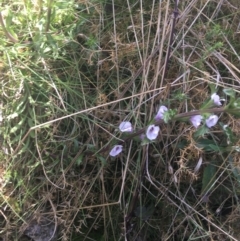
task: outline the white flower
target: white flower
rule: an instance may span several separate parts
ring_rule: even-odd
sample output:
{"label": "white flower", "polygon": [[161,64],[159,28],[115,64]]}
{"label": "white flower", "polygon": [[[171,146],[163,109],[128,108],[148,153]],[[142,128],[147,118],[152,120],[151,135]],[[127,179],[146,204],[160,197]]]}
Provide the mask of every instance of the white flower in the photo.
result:
{"label": "white flower", "polygon": [[123,146],[121,145],[115,145],[112,149],[109,154],[110,154],[110,156],[114,157],[121,153],[122,151]]}
{"label": "white flower", "polygon": [[123,132],[132,132],[132,128],[133,130],[132,125],[129,121],[123,121],[125,122],[121,122],[121,124],[119,126],[120,131]]}
{"label": "white flower", "polygon": [[210,128],[214,126],[214,124],[215,126],[218,121],[218,116],[216,115],[212,115],[206,119],[206,124],[208,128]]}
{"label": "white flower", "polygon": [[220,99],[219,95],[218,95],[215,93],[211,95],[211,99],[212,99],[214,104],[217,106],[221,106],[222,105]]}
{"label": "white flower", "polygon": [[201,120],[204,118],[200,115],[195,115],[191,117],[190,120],[190,121],[195,128],[198,128],[200,126],[201,122]]}
{"label": "white flower", "polygon": [[154,125],[151,125],[147,128],[146,135],[149,140],[153,140],[156,139],[160,130],[160,129],[159,127]]}
{"label": "white flower", "polygon": [[164,112],[168,111],[168,108],[165,106],[160,106],[159,110],[158,111],[156,117],[155,115],[155,120],[158,120],[163,119]]}

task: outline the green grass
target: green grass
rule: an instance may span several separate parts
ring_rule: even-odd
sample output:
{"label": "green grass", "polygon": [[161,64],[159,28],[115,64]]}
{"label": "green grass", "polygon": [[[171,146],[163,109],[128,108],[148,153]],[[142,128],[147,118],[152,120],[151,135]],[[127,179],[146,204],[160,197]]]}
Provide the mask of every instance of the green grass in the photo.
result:
{"label": "green grass", "polygon": [[[174,1],[82,1],[27,1],[3,1],[1,8],[0,48],[1,108],[3,119],[0,126],[1,147],[0,154],[0,240],[30,240],[24,235],[24,230],[31,225],[32,220],[47,218],[58,226],[57,232],[59,240],[129,240],[239,240],[238,227],[240,217],[239,208],[239,122],[236,117],[239,111],[239,82],[240,78],[239,59],[239,2],[235,0],[222,1],[198,0],[179,1],[176,25],[170,42],[173,20]],[[209,130],[203,127],[196,130],[190,123],[184,114],[201,108],[215,91],[226,100],[223,104],[228,109],[216,112],[220,118],[218,124]],[[141,141],[135,133],[143,133],[155,116],[160,105],[165,105],[172,110],[167,123],[159,122],[161,133],[155,142]],[[132,121],[134,134],[119,133],[118,125],[124,120]],[[109,157],[109,152],[116,143],[123,143],[123,152],[116,158]],[[169,61],[166,61],[168,50],[171,50]]]}

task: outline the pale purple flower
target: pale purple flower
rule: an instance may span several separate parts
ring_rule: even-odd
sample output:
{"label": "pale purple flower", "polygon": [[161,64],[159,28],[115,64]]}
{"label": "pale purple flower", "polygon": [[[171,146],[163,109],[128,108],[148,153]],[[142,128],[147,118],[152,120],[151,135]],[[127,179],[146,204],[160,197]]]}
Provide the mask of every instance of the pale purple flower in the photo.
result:
{"label": "pale purple flower", "polygon": [[191,117],[190,120],[190,121],[195,128],[198,128],[200,126],[201,122],[201,120],[204,118],[200,115],[195,115]]}
{"label": "pale purple flower", "polygon": [[211,99],[212,99],[214,104],[217,106],[221,106],[222,105],[220,99],[219,95],[218,95],[215,93],[211,95]]}
{"label": "pale purple flower", "polygon": [[153,140],[156,139],[160,130],[160,129],[159,127],[154,125],[151,125],[147,128],[146,135],[149,140]]}
{"label": "pale purple flower", "polygon": [[114,157],[121,153],[122,151],[123,146],[121,145],[115,145],[112,149],[109,154],[110,154],[110,156]]}
{"label": "pale purple flower", "polygon": [[218,121],[218,116],[216,115],[212,115],[210,116],[206,119],[206,124],[208,128],[210,128],[214,126],[214,124],[215,126]]}
{"label": "pale purple flower", "polygon": [[133,128],[132,129],[132,124],[128,121],[124,121],[120,123],[119,128],[121,132],[132,132]]}
{"label": "pale purple flower", "polygon": [[160,107],[158,111],[156,117],[155,115],[155,120],[158,120],[163,119],[164,113],[164,112],[168,111],[168,108],[165,106],[160,106]]}

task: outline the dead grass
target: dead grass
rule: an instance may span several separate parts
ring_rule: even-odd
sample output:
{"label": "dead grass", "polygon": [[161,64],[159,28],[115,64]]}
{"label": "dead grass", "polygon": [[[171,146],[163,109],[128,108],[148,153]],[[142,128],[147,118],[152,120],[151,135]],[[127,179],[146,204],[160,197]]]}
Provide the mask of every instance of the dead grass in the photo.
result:
{"label": "dead grass", "polygon": [[[79,8],[69,11],[69,19],[64,15],[49,30],[54,39],[62,32],[60,41],[52,42],[59,45],[59,54],[53,57],[55,48],[43,55],[37,48],[23,47],[22,43],[9,43],[7,37],[3,41],[6,51],[2,51],[4,71],[1,75],[3,104],[3,147],[1,155],[0,216],[1,240],[20,240],[24,238],[24,231],[33,222],[40,221],[43,217],[54,223],[60,240],[165,240],[238,240],[239,204],[239,182],[238,165],[239,153],[232,146],[239,147],[238,141],[230,143],[222,127],[218,125],[202,138],[195,138],[195,129],[187,122],[174,121],[160,125],[161,133],[156,142],[144,145],[134,139],[124,142],[124,151],[118,158],[112,158],[104,151],[107,146],[112,146],[122,138],[117,128],[121,121],[130,120],[136,130],[145,128],[155,115],[159,106],[163,104],[179,113],[183,113],[198,109],[211,96],[211,85],[228,104],[229,98],[222,92],[223,88],[233,88],[238,94],[240,77],[239,60],[239,1],[188,0],[179,2],[169,62],[166,58],[172,30],[174,1],[115,1],[111,2],[75,1]],[[239,136],[238,120],[224,112],[219,120],[230,127],[238,140]],[[31,28],[30,33],[36,37],[38,32]],[[12,51],[16,48],[21,49],[14,55]],[[19,115],[11,118],[15,112]]]}

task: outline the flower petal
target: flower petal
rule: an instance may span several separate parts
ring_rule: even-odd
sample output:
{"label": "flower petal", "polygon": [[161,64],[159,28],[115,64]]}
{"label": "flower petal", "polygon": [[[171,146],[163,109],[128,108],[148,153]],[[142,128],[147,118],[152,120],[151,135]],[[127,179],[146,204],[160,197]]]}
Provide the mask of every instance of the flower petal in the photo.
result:
{"label": "flower petal", "polygon": [[204,118],[200,115],[195,115],[196,116],[192,116],[190,119],[190,121],[195,128],[198,128],[200,126],[201,122],[201,120]]}
{"label": "flower petal", "polygon": [[121,153],[122,151],[123,146],[121,145],[115,145],[112,149],[109,154],[110,156],[114,157]]}
{"label": "flower petal", "polygon": [[219,119],[217,115],[212,115],[206,119],[206,124],[208,128],[210,128],[216,125],[218,121],[218,119]]}
{"label": "flower petal", "polygon": [[123,121],[119,126],[119,130],[122,132],[131,132],[133,130],[131,122],[127,121]]}
{"label": "flower petal", "polygon": [[165,106],[160,106],[159,110],[158,111],[156,117],[155,115],[155,120],[158,120],[163,119],[164,112],[168,111],[168,108]]}
{"label": "flower petal", "polygon": [[149,140],[153,140],[156,139],[160,130],[160,129],[159,127],[154,125],[151,125],[147,128],[146,135]]}
{"label": "flower petal", "polygon": [[219,95],[218,95],[215,93],[211,95],[211,98],[216,106],[221,106],[222,105],[220,99]]}
{"label": "flower petal", "polygon": [[120,123],[119,128],[121,132],[132,132],[133,128],[132,129],[132,124],[128,121],[124,121]]}

